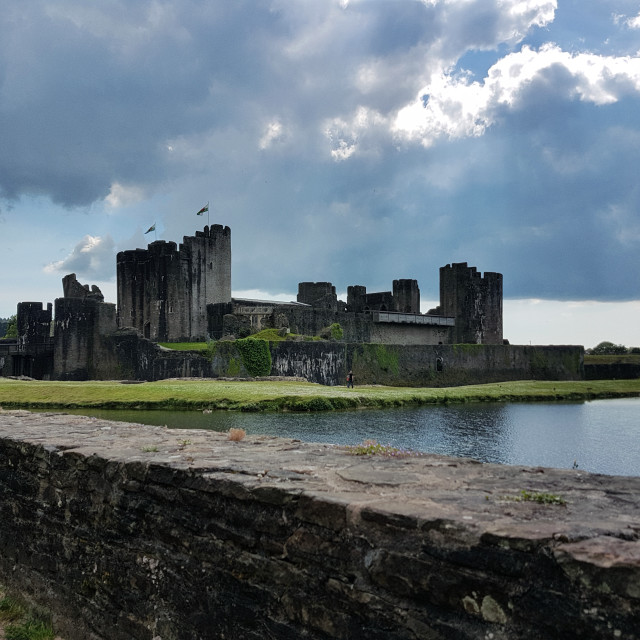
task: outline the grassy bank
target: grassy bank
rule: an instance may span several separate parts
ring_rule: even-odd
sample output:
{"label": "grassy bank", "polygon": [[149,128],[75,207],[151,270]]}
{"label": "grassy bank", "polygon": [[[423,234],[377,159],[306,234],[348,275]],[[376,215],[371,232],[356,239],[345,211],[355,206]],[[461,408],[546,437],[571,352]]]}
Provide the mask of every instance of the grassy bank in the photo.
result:
{"label": "grassy bank", "polygon": [[96,408],[125,409],[215,409],[257,411],[317,411],[356,408],[374,408],[472,402],[498,402],[553,401],[640,396],[640,380],[558,382],[520,381],[446,388],[420,388],[365,386],[348,389],[344,387],[327,387],[310,383],[274,381],[170,380],[127,385],[117,381],[61,382],[43,381],[25,381],[0,378],[0,407],[34,409]]}

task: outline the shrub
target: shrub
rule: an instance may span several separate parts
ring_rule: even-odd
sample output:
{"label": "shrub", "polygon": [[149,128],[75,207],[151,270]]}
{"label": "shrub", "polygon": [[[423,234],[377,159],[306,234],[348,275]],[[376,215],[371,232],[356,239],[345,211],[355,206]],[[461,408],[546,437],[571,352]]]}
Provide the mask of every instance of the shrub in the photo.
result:
{"label": "shrub", "polygon": [[329,327],[331,338],[335,340],[342,340],[344,333],[342,328],[339,323],[334,323]]}
{"label": "shrub", "polygon": [[17,329],[17,316],[13,315],[8,319],[8,323],[4,337],[9,338],[14,338],[18,336]]}
{"label": "shrub", "polygon": [[591,354],[596,355],[622,355],[627,353],[627,348],[623,345],[617,345],[611,342],[607,341],[603,341],[591,350]]}
{"label": "shrub", "polygon": [[251,377],[266,376],[270,375],[272,363],[271,356],[268,342],[264,340],[249,338],[236,340],[236,345],[242,359],[243,365]]}

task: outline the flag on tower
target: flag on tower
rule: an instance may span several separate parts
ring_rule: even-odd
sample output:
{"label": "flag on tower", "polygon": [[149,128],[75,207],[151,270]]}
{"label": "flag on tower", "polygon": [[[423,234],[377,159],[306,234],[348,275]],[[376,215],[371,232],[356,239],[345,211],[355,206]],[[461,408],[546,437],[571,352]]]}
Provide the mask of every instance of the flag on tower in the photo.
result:
{"label": "flag on tower", "polygon": [[156,224],[154,223],[145,233],[145,235],[151,232],[156,230]]}
{"label": "flag on tower", "polygon": [[204,213],[209,211],[209,206],[207,202],[207,205],[200,209],[197,213],[197,215],[203,215]]}

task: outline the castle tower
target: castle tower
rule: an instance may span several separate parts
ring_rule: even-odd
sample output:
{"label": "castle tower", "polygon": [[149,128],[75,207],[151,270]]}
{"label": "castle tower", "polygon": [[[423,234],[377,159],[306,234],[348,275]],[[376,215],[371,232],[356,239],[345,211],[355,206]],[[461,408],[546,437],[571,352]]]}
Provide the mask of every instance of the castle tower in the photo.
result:
{"label": "castle tower", "polygon": [[366,287],[362,285],[353,285],[347,287],[347,309],[349,312],[360,313],[364,312],[366,304]]}
{"label": "castle tower", "polygon": [[403,313],[420,314],[420,292],[417,280],[409,279],[399,279],[393,281],[393,288],[394,310]]}
{"label": "castle tower", "polygon": [[335,287],[329,282],[301,282],[298,286],[297,302],[308,304],[313,307],[325,309],[333,311],[337,311],[337,296]]}
{"label": "castle tower", "polygon": [[136,328],[147,338],[158,341],[185,341],[205,339],[207,334],[206,305],[231,301],[231,244],[230,229],[221,225],[212,225],[190,237],[185,236],[179,247],[173,242],[155,241],[146,248],[120,252],[117,257],[117,276],[118,318],[119,326]]}
{"label": "castle tower", "polygon": [[468,267],[466,263],[455,263],[440,268],[440,305],[442,315],[455,317],[455,327],[453,333],[454,343],[503,344],[503,288],[502,273],[486,272],[484,277],[473,267]]}

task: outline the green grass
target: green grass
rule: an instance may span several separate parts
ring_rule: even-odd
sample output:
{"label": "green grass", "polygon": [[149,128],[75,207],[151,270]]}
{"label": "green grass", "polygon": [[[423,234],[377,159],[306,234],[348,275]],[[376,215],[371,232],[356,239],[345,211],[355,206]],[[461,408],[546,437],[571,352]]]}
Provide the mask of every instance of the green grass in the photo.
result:
{"label": "green grass", "polygon": [[55,636],[52,627],[50,623],[37,620],[28,619],[21,622],[9,624],[5,630],[6,640],[52,640]]}
{"label": "green grass", "polygon": [[533,492],[525,490],[521,490],[518,496],[513,497],[505,496],[504,499],[517,502],[535,502],[539,504],[564,505],[566,504],[566,500],[556,494],[545,492]]}
{"label": "green grass", "polygon": [[568,382],[548,381],[522,381],[440,388],[423,388],[368,386],[358,386],[354,389],[324,386],[310,383],[275,381],[167,380],[132,385],[113,381],[64,382],[54,381],[25,381],[0,378],[0,407],[34,409],[98,408],[109,409],[217,409],[263,411],[316,411],[357,408],[375,408],[473,402],[577,401],[590,399],[640,396],[640,380],[605,380]]}
{"label": "green grass", "polygon": [[7,624],[5,630],[5,638],[8,640],[52,640],[55,635],[51,624],[30,612],[22,602],[10,596],[3,594],[4,590],[0,586],[0,620]]}
{"label": "green grass", "polygon": [[7,622],[12,622],[17,620],[26,616],[26,609],[20,602],[9,596],[3,596],[0,600],[0,620]]}
{"label": "green grass", "polygon": [[206,351],[208,344],[205,342],[184,342],[180,343],[157,343],[161,346],[168,349],[182,351]]}

